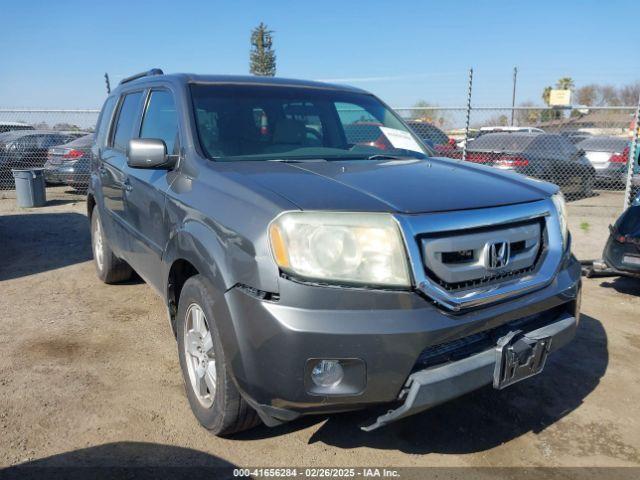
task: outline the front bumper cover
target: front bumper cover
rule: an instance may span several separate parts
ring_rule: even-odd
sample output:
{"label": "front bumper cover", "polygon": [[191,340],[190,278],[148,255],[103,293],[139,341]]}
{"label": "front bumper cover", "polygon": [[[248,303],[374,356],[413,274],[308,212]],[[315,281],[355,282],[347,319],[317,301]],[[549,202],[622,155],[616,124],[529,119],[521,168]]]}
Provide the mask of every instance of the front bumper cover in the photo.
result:
{"label": "front bumper cover", "polygon": [[[400,396],[404,401],[399,407],[378,417],[374,423],[361,427],[365,431],[371,431],[402,418],[415,414],[494,382],[495,367],[498,356],[498,348],[487,350],[452,363],[416,372],[410,375]],[[525,338],[534,340],[550,337],[549,352],[554,351],[566,344],[574,337],[578,321],[576,316],[567,315],[555,322],[525,334]]]}

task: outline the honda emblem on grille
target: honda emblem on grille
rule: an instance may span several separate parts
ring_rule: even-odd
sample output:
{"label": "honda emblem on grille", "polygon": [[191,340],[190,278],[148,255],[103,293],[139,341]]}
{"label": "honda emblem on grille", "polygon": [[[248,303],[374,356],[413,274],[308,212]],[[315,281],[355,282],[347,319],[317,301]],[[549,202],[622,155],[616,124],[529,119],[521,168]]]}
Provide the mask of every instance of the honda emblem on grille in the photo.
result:
{"label": "honda emblem on grille", "polygon": [[500,241],[489,244],[487,250],[485,266],[489,269],[496,270],[507,266],[510,259],[510,246],[509,242],[504,241]]}

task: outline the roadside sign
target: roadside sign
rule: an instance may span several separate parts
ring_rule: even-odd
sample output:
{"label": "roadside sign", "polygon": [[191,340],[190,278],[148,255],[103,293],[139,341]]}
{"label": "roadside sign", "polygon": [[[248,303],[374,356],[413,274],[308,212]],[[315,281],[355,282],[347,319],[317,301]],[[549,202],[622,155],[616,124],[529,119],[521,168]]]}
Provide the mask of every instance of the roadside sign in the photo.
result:
{"label": "roadside sign", "polygon": [[549,97],[549,104],[552,106],[571,106],[571,90],[563,89],[551,89]]}

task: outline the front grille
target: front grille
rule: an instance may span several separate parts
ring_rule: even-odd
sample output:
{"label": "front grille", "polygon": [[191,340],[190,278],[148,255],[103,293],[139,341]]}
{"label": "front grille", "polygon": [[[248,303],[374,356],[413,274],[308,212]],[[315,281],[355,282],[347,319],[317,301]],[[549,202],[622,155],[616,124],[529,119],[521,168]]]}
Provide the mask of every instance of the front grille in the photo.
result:
{"label": "front grille", "polygon": [[526,268],[506,272],[494,275],[485,276],[478,279],[463,282],[451,283],[446,282],[436,277],[432,277],[437,283],[447,291],[452,292],[481,287],[488,286],[510,280],[520,278],[535,270],[535,264]]}
{"label": "front grille", "polygon": [[505,335],[514,330],[520,330],[526,333],[541,328],[554,322],[563,314],[570,311],[572,303],[568,303],[543,312],[518,319],[493,328],[458,339],[428,347],[422,351],[414,366],[413,371],[421,370],[443,364],[456,361],[487,350],[496,346],[498,340]]}
{"label": "front grille", "polygon": [[[488,286],[524,277],[535,271],[544,246],[544,221],[538,220],[511,224],[498,227],[440,233],[422,236],[419,240],[422,246],[423,266],[428,277],[446,291],[452,292]],[[508,263],[493,269],[489,264],[491,245],[504,245],[508,252]]]}

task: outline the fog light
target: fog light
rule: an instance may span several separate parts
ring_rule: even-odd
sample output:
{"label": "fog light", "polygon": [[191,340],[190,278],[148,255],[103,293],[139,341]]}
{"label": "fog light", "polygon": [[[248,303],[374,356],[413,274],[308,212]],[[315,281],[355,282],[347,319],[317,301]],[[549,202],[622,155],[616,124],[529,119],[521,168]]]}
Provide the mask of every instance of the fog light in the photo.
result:
{"label": "fog light", "polygon": [[317,386],[324,387],[331,387],[336,385],[341,382],[344,376],[343,368],[340,364],[339,360],[320,360],[313,368],[311,374],[311,379]]}

